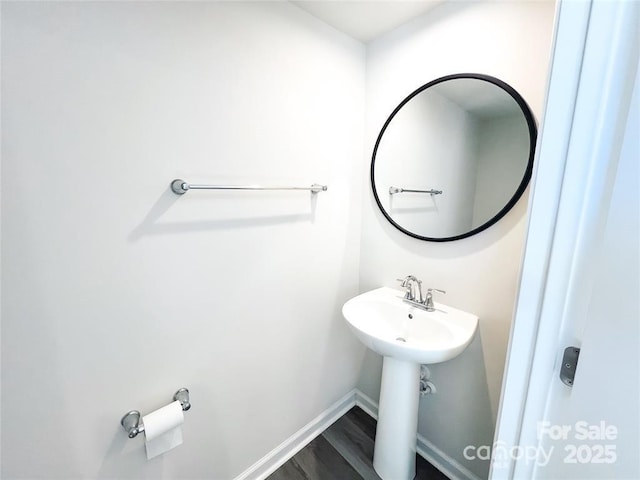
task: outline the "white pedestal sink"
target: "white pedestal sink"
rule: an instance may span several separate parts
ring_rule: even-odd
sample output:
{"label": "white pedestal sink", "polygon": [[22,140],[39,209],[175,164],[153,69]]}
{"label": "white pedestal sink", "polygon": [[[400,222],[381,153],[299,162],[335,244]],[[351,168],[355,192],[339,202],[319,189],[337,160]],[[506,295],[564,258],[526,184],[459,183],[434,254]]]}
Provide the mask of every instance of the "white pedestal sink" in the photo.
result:
{"label": "white pedestal sink", "polygon": [[384,357],[378,418],[374,451],[374,469],[383,480],[410,480],[414,478],[418,413],[420,365],[443,362],[457,356],[469,345],[477,328],[478,318],[474,315],[439,303],[435,304],[436,311],[428,312],[403,301],[404,292],[385,287],[361,294],[346,302],[342,310],[344,317],[354,333],[366,346]]}

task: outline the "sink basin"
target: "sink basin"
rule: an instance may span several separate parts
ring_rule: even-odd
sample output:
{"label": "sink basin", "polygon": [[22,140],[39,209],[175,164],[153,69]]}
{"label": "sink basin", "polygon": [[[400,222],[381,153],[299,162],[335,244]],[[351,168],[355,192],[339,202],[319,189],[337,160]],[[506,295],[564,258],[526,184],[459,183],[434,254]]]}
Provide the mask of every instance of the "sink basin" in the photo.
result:
{"label": "sink basin", "polygon": [[346,302],[342,308],[343,315],[354,333],[367,347],[383,356],[383,364],[373,464],[375,470],[382,480],[412,480],[415,476],[417,425],[418,421],[420,365],[444,362],[457,356],[469,345],[477,328],[479,317],[438,303],[434,303],[435,311],[431,313],[403,301],[404,291],[383,287],[362,294]]}
{"label": "sink basin", "polygon": [[403,301],[404,291],[383,287],[362,294],[346,302],[342,310],[344,317],[355,334],[367,347],[381,355],[421,364],[427,364],[443,362],[456,357],[470,344],[477,327],[479,317],[435,302],[436,311],[428,312]]}

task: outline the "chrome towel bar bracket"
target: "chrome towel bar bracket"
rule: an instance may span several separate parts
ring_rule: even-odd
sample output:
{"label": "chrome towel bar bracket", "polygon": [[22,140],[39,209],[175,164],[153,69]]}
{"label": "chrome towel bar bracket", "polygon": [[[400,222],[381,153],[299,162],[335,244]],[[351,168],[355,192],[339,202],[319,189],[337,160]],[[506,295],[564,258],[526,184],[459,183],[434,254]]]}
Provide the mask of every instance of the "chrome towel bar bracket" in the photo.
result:
{"label": "chrome towel bar bracket", "polygon": [[[120,423],[130,438],[134,438],[140,433],[144,432],[144,425],[140,422],[141,414],[138,410],[132,410],[123,416]],[[191,407],[189,399],[189,392],[187,388],[180,388],[173,396],[173,401],[180,401],[183,411],[188,411]]]}
{"label": "chrome towel bar bracket", "polygon": [[308,187],[282,186],[271,186],[249,185],[207,185],[191,184],[181,179],[174,179],[170,185],[173,192],[178,195],[182,195],[191,190],[296,190],[311,191],[311,193],[318,193],[322,191],[326,191],[328,187],[326,185],[314,184]]}

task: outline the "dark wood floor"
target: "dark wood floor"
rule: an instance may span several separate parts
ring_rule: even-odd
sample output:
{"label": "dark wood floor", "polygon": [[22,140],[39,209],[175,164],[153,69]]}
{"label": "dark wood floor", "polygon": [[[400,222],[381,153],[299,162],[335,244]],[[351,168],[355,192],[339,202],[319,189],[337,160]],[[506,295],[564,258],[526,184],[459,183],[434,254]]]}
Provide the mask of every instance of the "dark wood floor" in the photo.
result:
{"label": "dark wood floor", "polygon": [[[380,480],[372,467],[376,421],[358,407],[354,407],[270,476],[268,480]],[[415,480],[449,480],[447,477],[417,454]]]}

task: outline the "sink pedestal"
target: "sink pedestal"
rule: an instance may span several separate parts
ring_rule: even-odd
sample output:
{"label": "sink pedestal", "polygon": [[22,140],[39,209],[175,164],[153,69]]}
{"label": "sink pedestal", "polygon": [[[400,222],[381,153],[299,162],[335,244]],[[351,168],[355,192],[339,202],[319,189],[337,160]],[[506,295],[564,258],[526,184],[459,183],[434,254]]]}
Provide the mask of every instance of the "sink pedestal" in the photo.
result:
{"label": "sink pedestal", "polygon": [[411,480],[415,477],[416,455],[416,445],[419,399],[420,364],[401,360],[385,356],[383,360],[383,365],[378,418],[374,448],[374,456],[373,465],[375,470],[383,480]]}
{"label": "sink pedestal", "polygon": [[344,304],[342,312],[354,334],[370,349],[383,356],[383,367],[378,420],[374,451],[374,469],[383,480],[413,480],[415,474],[420,372],[420,365],[444,362],[457,356],[469,345],[475,333],[478,322],[477,316],[440,304],[431,312],[403,302],[403,293],[385,286],[354,297]]}

